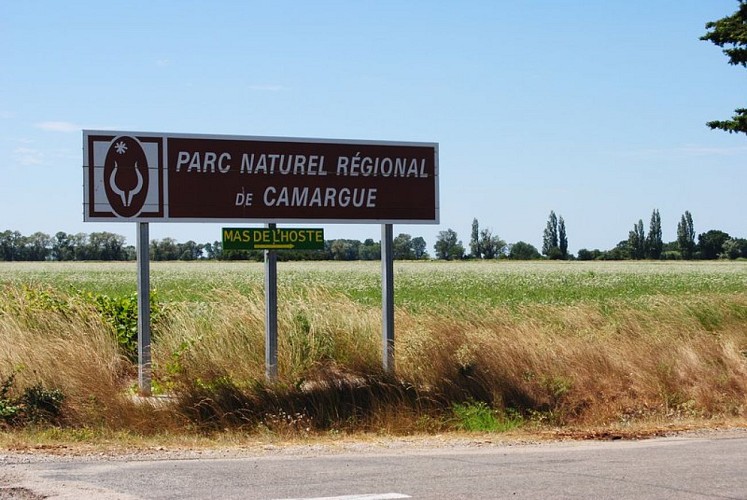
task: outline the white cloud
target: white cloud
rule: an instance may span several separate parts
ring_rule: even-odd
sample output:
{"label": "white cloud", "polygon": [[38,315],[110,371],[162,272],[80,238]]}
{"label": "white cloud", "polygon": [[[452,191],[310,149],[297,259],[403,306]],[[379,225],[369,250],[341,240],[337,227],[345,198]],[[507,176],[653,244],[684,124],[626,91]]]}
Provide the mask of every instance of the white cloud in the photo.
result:
{"label": "white cloud", "polygon": [[8,140],[13,143],[20,144],[32,144],[34,141],[28,138],[18,137],[14,137],[16,138],[9,138]]}
{"label": "white cloud", "polygon": [[58,121],[45,121],[45,122],[36,123],[36,127],[47,131],[62,132],[67,133],[74,132],[79,132],[84,128],[76,124],[70,122]]}
{"label": "white cloud", "polygon": [[44,153],[35,149],[24,147],[18,147],[13,152],[15,160],[19,165],[27,166],[42,165],[44,162]]}

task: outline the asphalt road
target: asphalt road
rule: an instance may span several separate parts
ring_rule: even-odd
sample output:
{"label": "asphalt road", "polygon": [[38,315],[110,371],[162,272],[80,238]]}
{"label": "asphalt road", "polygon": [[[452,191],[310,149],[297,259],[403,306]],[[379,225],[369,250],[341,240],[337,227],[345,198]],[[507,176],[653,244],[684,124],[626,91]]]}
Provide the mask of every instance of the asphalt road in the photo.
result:
{"label": "asphalt road", "polygon": [[334,498],[372,500],[407,498],[433,499],[490,498],[693,498],[747,498],[747,432],[732,432],[702,437],[679,437],[634,441],[556,443],[536,445],[497,445],[400,448],[391,452],[326,451],[229,458],[192,459],[62,458],[0,454],[0,498],[138,498],[305,499]]}

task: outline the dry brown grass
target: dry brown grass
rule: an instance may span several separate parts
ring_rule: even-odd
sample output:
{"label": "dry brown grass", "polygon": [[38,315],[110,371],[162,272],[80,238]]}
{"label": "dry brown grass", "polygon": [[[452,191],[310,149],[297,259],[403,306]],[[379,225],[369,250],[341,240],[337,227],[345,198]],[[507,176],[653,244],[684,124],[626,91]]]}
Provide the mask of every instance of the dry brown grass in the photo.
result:
{"label": "dry brown grass", "polygon": [[161,424],[172,420],[171,416],[161,416],[149,406],[135,405],[127,389],[133,373],[133,368],[118,351],[117,345],[110,329],[94,309],[77,298],[56,293],[50,290],[8,286],[3,288],[0,300],[0,375],[4,381],[13,375],[14,381],[11,391],[17,394],[23,389],[38,384],[46,388],[60,390],[64,396],[61,424],[72,426],[98,426],[113,429],[123,428],[146,431],[154,422]]}
{"label": "dry brown grass", "polygon": [[396,376],[383,373],[380,368],[380,311],[321,288],[297,289],[280,297],[279,382],[270,385],[264,381],[264,306],[261,294],[243,294],[231,289],[216,291],[214,302],[173,304],[155,340],[153,352],[156,389],[176,395],[177,404],[160,407],[135,404],[130,396],[134,370],[119,353],[108,326],[90,306],[74,296],[44,290],[8,286],[0,299],[0,376],[16,372],[16,385],[20,388],[39,383],[65,393],[63,425],[149,432],[180,432],[231,427],[286,436],[330,430],[391,432],[440,431],[451,427],[453,403],[484,401],[498,412],[519,415],[529,424],[620,428],[645,422],[747,419],[747,294],[653,297],[572,305],[520,304],[509,307],[470,309],[462,306],[415,312],[397,309]]}
{"label": "dry brown grass", "polygon": [[[747,408],[747,296],[694,297],[690,300],[658,298],[616,303],[571,305],[535,305],[475,312],[460,310],[437,315],[397,312],[396,378],[380,373],[380,311],[358,305],[346,298],[316,290],[285,298],[280,313],[280,381],[272,387],[264,383],[262,299],[229,292],[206,311],[183,311],[160,342],[158,358],[172,364],[171,382],[182,397],[183,410],[195,420],[253,426],[277,421],[277,415],[294,415],[321,428],[337,427],[437,429],[454,402],[485,401],[498,410],[510,409],[531,420],[556,424],[606,425],[655,418],[711,418],[717,416],[744,416]],[[195,332],[187,348],[183,342],[185,332]]]}
{"label": "dry brown grass", "polygon": [[[610,423],[652,415],[687,416],[744,415],[747,408],[747,330],[744,313],[747,308],[747,297],[741,296],[724,301],[723,297],[699,298],[690,301],[658,299],[639,304],[556,306],[523,306],[510,312],[497,310],[474,318],[402,318],[400,324],[428,333],[429,339],[403,331],[400,346],[400,376],[418,381],[418,385],[452,392],[451,400],[460,394],[489,401],[496,406],[543,413],[557,423]],[[694,308],[718,319],[718,325],[704,324],[693,312]]]}
{"label": "dry brown grass", "polygon": [[[189,373],[189,379],[206,379],[206,373],[225,373],[233,380],[250,382],[263,379],[265,371],[264,346],[264,297],[259,293],[243,295],[234,290],[222,290],[215,293],[217,300],[211,303],[189,304],[173,309],[167,326],[163,329],[154,348],[155,371],[165,380],[175,373]],[[343,297],[333,295],[318,289],[307,289],[295,294],[287,294],[279,298],[278,329],[281,333],[278,340],[278,368],[281,383],[295,383],[322,364],[331,361],[356,371],[375,366],[380,358],[375,341],[380,321],[380,313]]]}

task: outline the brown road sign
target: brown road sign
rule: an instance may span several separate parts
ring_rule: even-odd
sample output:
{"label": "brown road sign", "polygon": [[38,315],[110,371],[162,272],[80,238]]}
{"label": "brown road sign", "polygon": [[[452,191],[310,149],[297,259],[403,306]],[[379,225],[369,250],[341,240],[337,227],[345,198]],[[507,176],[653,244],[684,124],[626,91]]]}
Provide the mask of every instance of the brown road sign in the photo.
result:
{"label": "brown road sign", "polygon": [[84,131],[84,221],[192,222],[243,221],[274,222],[429,223],[439,223],[438,180],[438,144],[432,143],[388,142],[165,134],[132,132]]}

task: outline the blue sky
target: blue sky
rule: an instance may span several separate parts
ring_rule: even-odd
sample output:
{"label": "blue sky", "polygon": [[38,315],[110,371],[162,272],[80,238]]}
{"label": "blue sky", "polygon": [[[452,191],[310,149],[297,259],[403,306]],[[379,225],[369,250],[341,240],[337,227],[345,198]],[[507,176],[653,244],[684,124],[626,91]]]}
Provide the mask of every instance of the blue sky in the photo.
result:
{"label": "blue sky", "polygon": [[[550,210],[565,218],[571,252],[583,248],[612,249],[642,218],[647,229],[652,209],[660,209],[665,241],[674,240],[677,222],[686,209],[692,213],[697,233],[717,228],[739,237],[747,237],[744,203],[747,138],[707,129],[705,121],[729,118],[736,107],[744,107],[745,69],[730,66],[718,47],[700,40],[706,22],[732,14],[739,4],[734,0],[614,0],[598,2],[576,0],[476,1],[307,1],[1,2],[0,14],[0,229],[48,233],[109,231],[122,234],[134,244],[135,223],[82,223],[82,128],[181,133],[439,142],[441,225],[395,225],[394,231],[425,237],[431,251],[438,231],[453,228],[467,245],[473,217],[509,242],[526,241],[538,247]],[[153,223],[150,237],[205,242],[220,239],[221,224]],[[326,225],[326,238],[380,239],[378,225]]]}

